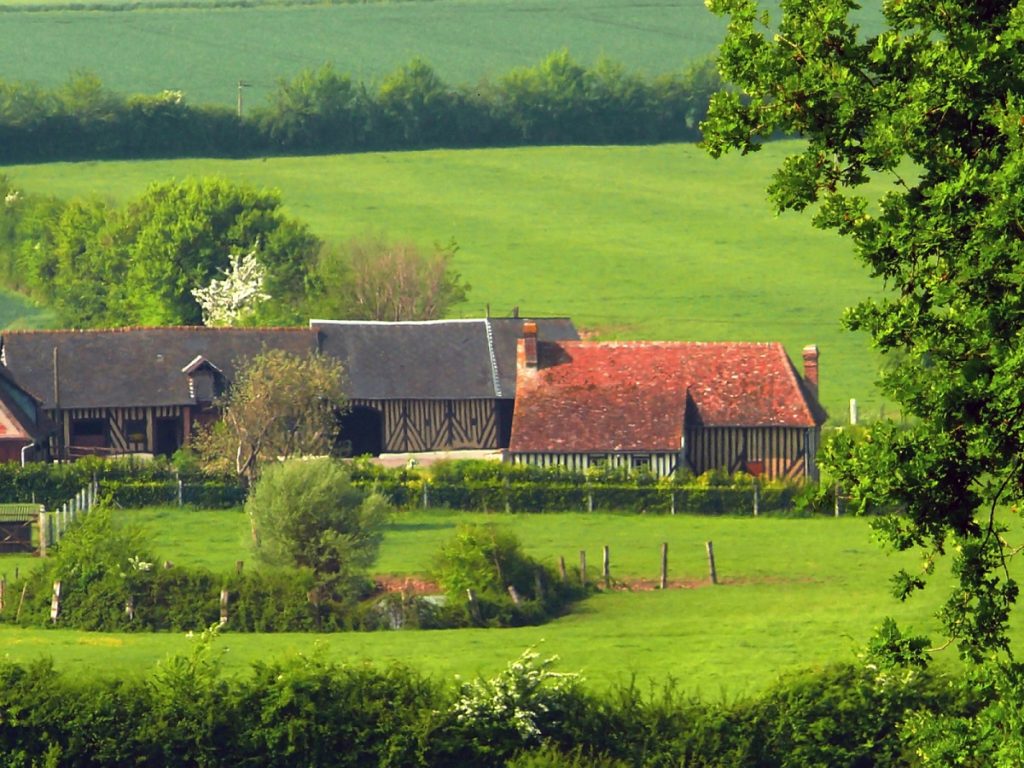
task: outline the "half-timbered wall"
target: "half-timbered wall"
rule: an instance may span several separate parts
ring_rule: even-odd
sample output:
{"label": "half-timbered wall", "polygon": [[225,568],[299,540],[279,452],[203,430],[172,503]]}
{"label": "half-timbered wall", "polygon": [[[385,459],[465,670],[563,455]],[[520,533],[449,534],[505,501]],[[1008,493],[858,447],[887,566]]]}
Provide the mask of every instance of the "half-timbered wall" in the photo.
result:
{"label": "half-timbered wall", "polygon": [[731,473],[750,470],[752,464],[759,463],[766,479],[795,479],[804,478],[817,479],[816,455],[819,441],[819,430],[815,428],[751,427],[697,427],[687,430],[685,439],[687,468],[697,475],[713,469],[723,468]]}
{"label": "half-timbered wall", "polygon": [[[73,409],[61,411],[50,411],[48,416],[61,426],[57,434],[51,437],[51,450],[55,456],[68,456],[70,450],[71,454],[85,453],[118,454],[129,453],[153,453],[156,449],[155,425],[157,420],[172,419],[178,422],[183,440],[187,441],[189,434],[189,406],[159,406],[147,407]],[[101,439],[84,441],[82,445],[76,445],[74,438],[75,422],[102,421],[105,426]]]}
{"label": "half-timbered wall", "polygon": [[384,452],[412,452],[469,449],[495,449],[501,447],[498,442],[498,409],[496,400],[353,400],[352,405],[378,409],[383,415],[384,431],[383,442]]}
{"label": "half-timbered wall", "polygon": [[516,464],[530,464],[545,467],[562,466],[572,471],[582,472],[592,467],[604,466],[624,467],[632,470],[646,468],[658,476],[666,477],[674,473],[678,465],[679,453],[595,453],[515,453],[511,455],[511,461]]}

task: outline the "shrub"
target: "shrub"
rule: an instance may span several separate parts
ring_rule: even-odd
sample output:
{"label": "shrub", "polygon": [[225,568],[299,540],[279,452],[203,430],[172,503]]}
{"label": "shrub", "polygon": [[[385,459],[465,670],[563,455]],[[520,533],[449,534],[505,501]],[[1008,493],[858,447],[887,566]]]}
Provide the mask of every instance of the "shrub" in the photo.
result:
{"label": "shrub", "polygon": [[[458,606],[464,606],[462,622],[483,625],[511,626],[542,623],[562,611],[569,602],[582,596],[582,590],[562,584],[550,570],[525,554],[517,537],[509,531],[490,525],[463,525],[458,528],[454,537],[443,546],[435,561],[435,576],[445,592],[452,611]],[[467,597],[470,590],[475,594],[474,604],[468,604]]]}
{"label": "shrub", "polygon": [[260,476],[245,505],[257,540],[257,555],[272,564],[308,567],[333,594],[351,593],[361,576],[362,571],[374,561],[381,540],[387,509],[383,498],[354,486],[344,465],[333,459],[293,460],[269,465]]}

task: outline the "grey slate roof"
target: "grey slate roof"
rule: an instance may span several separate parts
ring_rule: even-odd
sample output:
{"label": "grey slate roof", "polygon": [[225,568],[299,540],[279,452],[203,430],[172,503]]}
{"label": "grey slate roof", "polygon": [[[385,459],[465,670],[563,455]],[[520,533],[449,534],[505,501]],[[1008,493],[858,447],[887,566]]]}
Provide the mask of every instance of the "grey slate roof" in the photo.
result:
{"label": "grey slate roof", "polygon": [[[515,394],[516,368],[516,342],[521,335],[524,318],[488,318],[416,322],[383,322],[311,320],[309,326],[319,332],[322,351],[340,359],[347,373],[348,396],[353,399],[512,399]],[[577,340],[579,335],[568,318],[537,318],[539,338],[547,340]]]}
{"label": "grey slate roof", "polygon": [[62,409],[175,405],[191,404],[188,375],[182,370],[200,355],[223,372],[229,381],[233,379],[237,362],[257,356],[264,348],[280,348],[300,355],[317,349],[316,333],[308,329],[278,328],[241,329],[194,327],[166,327],[105,330],[8,331],[3,332],[3,360],[18,382],[42,401],[45,408],[55,408],[54,365],[54,348],[57,352],[57,393]]}

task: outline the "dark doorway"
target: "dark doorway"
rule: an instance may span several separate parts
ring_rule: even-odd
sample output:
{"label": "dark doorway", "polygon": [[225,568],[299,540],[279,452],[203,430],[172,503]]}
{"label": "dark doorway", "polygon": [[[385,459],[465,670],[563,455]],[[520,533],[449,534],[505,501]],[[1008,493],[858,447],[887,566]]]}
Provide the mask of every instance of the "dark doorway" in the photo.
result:
{"label": "dark doorway", "polygon": [[383,414],[377,409],[365,406],[354,406],[341,417],[339,437],[336,443],[337,453],[343,456],[380,455],[384,448]]}
{"label": "dark doorway", "polygon": [[169,456],[181,447],[182,437],[181,423],[179,417],[163,417],[155,419],[154,425],[154,454],[163,455]]}

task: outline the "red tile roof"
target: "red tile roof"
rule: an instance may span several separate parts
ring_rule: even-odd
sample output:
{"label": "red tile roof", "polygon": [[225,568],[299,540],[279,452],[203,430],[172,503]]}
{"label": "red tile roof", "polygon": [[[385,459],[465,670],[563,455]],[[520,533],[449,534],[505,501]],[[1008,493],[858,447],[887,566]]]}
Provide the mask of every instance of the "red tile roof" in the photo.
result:
{"label": "red tile roof", "polygon": [[513,452],[580,452],[679,451],[686,419],[708,426],[767,426],[812,427],[824,421],[824,413],[807,391],[780,343],[606,342],[540,342],[540,368],[520,368],[510,448]]}

